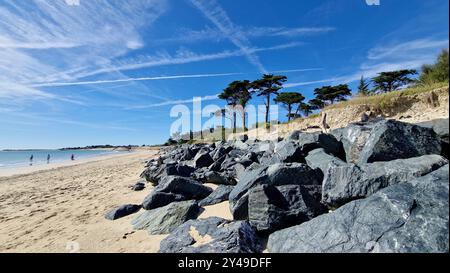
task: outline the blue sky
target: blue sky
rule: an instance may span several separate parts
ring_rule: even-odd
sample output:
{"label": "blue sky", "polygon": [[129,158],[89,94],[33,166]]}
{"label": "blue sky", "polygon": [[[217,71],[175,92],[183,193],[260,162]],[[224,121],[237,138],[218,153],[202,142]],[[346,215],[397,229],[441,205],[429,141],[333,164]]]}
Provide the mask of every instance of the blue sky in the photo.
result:
{"label": "blue sky", "polygon": [[[241,79],[253,80],[268,72],[289,76],[285,91],[298,91],[310,99],[315,88],[325,85],[347,83],[354,89],[361,75],[369,78],[379,72],[405,68],[418,68],[425,63],[432,63],[442,48],[448,48],[449,1],[445,0],[381,0],[379,6],[368,6],[365,0],[316,0],[312,1],[286,0],[135,0],[131,1],[71,0],[2,0],[0,6],[0,148],[53,148],[99,144],[152,144],[164,142],[169,136],[170,125],[176,120],[168,115],[175,104],[184,103],[189,107],[193,96],[204,97],[203,103],[224,104],[213,98],[231,81]],[[262,104],[258,98],[251,103]]]}

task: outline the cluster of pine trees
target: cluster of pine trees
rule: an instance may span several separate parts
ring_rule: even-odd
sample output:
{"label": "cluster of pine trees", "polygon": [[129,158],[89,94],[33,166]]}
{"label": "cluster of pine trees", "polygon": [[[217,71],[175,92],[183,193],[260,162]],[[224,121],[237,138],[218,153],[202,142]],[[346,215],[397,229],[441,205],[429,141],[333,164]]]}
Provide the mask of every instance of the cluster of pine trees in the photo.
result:
{"label": "cluster of pine trees", "polygon": [[[236,121],[238,112],[242,120],[243,127],[246,128],[246,120],[245,109],[254,94],[263,98],[266,106],[265,117],[266,126],[269,126],[269,115],[270,105],[272,98],[274,102],[282,105],[286,108],[287,112],[288,121],[303,116],[307,116],[315,111],[337,102],[347,100],[348,97],[352,95],[352,91],[347,84],[343,84],[332,86],[323,86],[314,90],[315,97],[307,102],[304,102],[305,98],[300,92],[279,92],[283,87],[283,83],[287,81],[287,76],[267,74],[260,79],[253,81],[246,80],[238,81],[234,81],[227,86],[218,97],[225,100],[231,110],[231,118],[233,122],[233,131],[236,132]],[[449,78],[448,61],[448,50],[443,50],[435,64],[431,65],[423,65],[422,71],[417,80],[412,78],[418,71],[411,69],[406,69],[379,73],[368,82],[362,75],[357,91],[357,95],[364,96],[393,91],[412,84],[421,85],[426,85],[438,82],[448,82]],[[223,110],[218,114],[225,115],[227,111]]]}

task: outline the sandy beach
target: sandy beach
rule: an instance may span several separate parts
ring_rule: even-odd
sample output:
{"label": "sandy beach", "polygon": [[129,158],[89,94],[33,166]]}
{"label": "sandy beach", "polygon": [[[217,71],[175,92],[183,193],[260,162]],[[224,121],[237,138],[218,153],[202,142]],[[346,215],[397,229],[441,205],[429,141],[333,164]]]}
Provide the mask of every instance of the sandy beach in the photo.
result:
{"label": "sandy beach", "polygon": [[[151,191],[152,187],[148,184],[146,189],[140,192],[131,191],[129,186],[137,182],[147,160],[155,156],[158,151],[138,151],[130,154],[114,155],[88,159],[83,162],[79,162],[74,165],[53,165],[51,169],[31,170],[24,174],[25,170],[18,170],[21,174],[5,177],[0,177],[0,252],[79,252],[83,253],[108,252],[136,252],[153,253],[158,251],[160,241],[168,235],[151,236],[145,231],[134,231],[129,221],[136,215],[132,215],[113,221],[109,221],[104,218],[105,213],[114,207],[126,204],[140,204],[146,195]],[[199,217],[204,218],[214,215],[226,218],[231,218],[228,206],[228,201],[220,204],[208,207]]]}

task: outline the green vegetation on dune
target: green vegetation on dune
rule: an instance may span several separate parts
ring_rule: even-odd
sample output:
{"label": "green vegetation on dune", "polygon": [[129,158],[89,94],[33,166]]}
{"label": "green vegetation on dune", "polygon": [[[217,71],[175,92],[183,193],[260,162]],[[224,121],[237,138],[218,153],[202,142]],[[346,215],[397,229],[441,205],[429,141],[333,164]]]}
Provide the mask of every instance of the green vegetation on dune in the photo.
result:
{"label": "green vegetation on dune", "polygon": [[381,110],[392,105],[398,98],[406,96],[410,96],[419,94],[429,92],[436,89],[442,88],[449,87],[449,82],[441,82],[428,85],[423,85],[405,89],[401,90],[394,91],[371,96],[357,96],[347,101],[343,101],[335,104],[330,105],[325,107],[324,110],[343,108],[350,105],[365,105],[377,107],[381,109]]}

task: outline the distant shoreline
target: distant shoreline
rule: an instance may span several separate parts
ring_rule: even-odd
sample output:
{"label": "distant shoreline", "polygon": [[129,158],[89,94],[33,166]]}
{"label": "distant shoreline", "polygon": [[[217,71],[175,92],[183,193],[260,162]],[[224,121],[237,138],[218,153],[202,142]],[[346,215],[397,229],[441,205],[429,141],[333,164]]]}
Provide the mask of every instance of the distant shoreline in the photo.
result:
{"label": "distant shoreline", "polygon": [[59,151],[78,150],[107,150],[128,149],[134,149],[138,148],[143,147],[143,146],[131,145],[133,146],[118,146],[98,145],[94,145],[96,146],[76,147],[67,147],[63,148],[47,149],[1,149],[0,151],[5,152],[17,152],[38,151]]}

